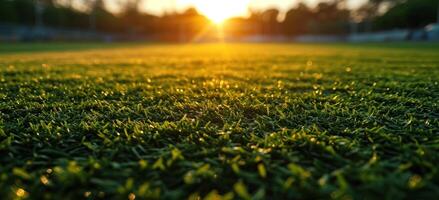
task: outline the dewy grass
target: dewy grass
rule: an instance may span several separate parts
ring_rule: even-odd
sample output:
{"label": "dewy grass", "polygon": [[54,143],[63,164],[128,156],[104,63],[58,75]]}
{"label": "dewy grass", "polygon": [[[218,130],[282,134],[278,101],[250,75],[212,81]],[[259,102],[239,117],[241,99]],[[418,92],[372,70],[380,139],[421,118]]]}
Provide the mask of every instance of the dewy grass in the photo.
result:
{"label": "dewy grass", "polygon": [[34,49],[29,43],[32,53],[21,52],[0,55],[0,195],[2,199],[26,198],[35,199],[157,199],[214,199],[218,197],[229,199],[433,199],[439,195],[439,45],[423,44],[384,44],[363,45],[224,44],[119,46],[112,48],[70,50],[68,45],[63,45],[63,52],[47,51],[40,45]]}

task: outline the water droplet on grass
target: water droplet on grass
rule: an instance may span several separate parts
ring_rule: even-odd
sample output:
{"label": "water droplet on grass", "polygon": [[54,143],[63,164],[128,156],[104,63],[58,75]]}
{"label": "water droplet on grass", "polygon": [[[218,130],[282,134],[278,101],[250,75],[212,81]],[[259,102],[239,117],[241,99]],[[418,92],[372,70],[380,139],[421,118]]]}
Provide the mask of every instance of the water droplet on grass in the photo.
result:
{"label": "water droplet on grass", "polygon": [[22,188],[18,188],[15,193],[17,196],[21,198],[27,196],[27,192]]}

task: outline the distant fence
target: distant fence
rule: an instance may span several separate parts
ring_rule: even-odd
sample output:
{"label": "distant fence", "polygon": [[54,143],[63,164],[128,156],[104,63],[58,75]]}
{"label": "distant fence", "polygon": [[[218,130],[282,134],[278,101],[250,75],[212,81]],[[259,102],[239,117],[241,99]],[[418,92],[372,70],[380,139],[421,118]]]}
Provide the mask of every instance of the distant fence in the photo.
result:
{"label": "distant fence", "polygon": [[57,40],[55,39],[64,40],[62,39],[69,40],[69,39],[76,40],[85,40],[104,39],[105,35],[88,31],[76,30],[63,29],[44,27],[39,28],[35,27],[27,26],[22,26],[6,24],[0,24],[0,40],[7,41],[17,41],[40,40]]}
{"label": "distant fence", "polygon": [[398,30],[384,31],[368,33],[363,33],[344,35],[303,35],[294,37],[280,36],[266,36],[258,35],[243,37],[238,39],[229,37],[227,41],[256,42],[289,42],[312,43],[323,43],[346,42],[356,43],[363,42],[386,42],[409,41],[439,41],[439,30],[434,31],[430,30],[419,29],[417,30]]}
{"label": "distant fence", "polygon": [[29,26],[24,26],[8,24],[0,24],[0,41],[26,41],[49,40],[74,41],[88,41],[86,40],[94,41],[135,40],[144,40],[148,38],[139,35],[131,34],[114,34],[91,31],[86,30],[72,29],[55,28],[49,27],[40,27],[40,28]]}
{"label": "distant fence", "polygon": [[418,30],[396,30],[367,33],[352,34],[344,36],[319,35],[306,35],[295,37],[294,41],[299,42],[350,42],[354,43],[361,42],[381,42],[404,41],[434,41],[439,40],[439,32],[428,31],[421,29]]}
{"label": "distant fence", "polygon": [[347,37],[347,41],[352,42],[376,42],[397,41],[402,41],[409,40],[410,31],[406,30],[393,30],[395,31],[390,31],[371,33],[357,34],[353,34]]}
{"label": "distant fence", "polygon": [[323,35],[301,35],[303,36],[298,36],[294,38],[294,41],[298,42],[302,42],[306,43],[311,42],[324,42],[322,43],[331,42],[342,42],[346,41],[346,37],[345,36],[341,36]]}
{"label": "distant fence", "polygon": [[[254,35],[236,38],[232,37],[224,37],[225,41],[236,42],[304,42],[302,43],[317,42],[374,42],[403,41],[422,41],[439,40],[439,24],[432,29],[406,30],[397,30],[367,33],[354,34],[338,36],[330,35],[305,35],[294,37],[290,37],[282,35],[273,36],[259,35]],[[24,26],[9,24],[4,24],[0,23],[0,41],[24,41],[47,40],[76,41],[84,41],[88,40],[93,41],[120,41],[129,40],[134,41],[147,40],[151,41],[160,40],[160,35],[149,36],[130,34],[111,34],[91,31],[71,29],[53,28],[47,27],[41,28],[37,28],[30,26]],[[211,41],[207,39],[206,40],[200,39],[199,42]]]}

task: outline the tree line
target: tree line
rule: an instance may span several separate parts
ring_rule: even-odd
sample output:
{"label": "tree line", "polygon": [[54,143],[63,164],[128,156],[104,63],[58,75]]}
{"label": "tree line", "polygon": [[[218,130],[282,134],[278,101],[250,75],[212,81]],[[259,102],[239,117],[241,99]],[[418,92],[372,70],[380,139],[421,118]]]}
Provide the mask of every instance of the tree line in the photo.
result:
{"label": "tree line", "polygon": [[[323,1],[312,7],[304,3],[299,3],[285,14],[284,18],[280,19],[280,11],[276,9],[269,9],[262,11],[252,11],[249,17],[243,17],[230,19],[225,24],[225,30],[231,34],[240,35],[288,35],[292,36],[306,34],[346,34],[352,32],[352,25],[356,27],[355,31],[363,32],[401,28],[419,28],[436,21],[439,0],[370,0],[356,10],[347,9],[345,0],[333,0],[331,1]],[[79,9],[67,3],[60,4],[57,0],[0,0],[0,23],[7,23],[34,26],[39,20],[42,26],[87,30],[112,33],[154,35],[168,39],[174,39],[178,37],[192,37],[209,26],[210,21],[191,7],[184,12],[167,13],[162,16],[156,16],[140,11],[139,6],[140,0],[126,0],[121,3],[121,12],[113,13],[107,10],[104,0],[92,0],[84,1],[84,9]]]}

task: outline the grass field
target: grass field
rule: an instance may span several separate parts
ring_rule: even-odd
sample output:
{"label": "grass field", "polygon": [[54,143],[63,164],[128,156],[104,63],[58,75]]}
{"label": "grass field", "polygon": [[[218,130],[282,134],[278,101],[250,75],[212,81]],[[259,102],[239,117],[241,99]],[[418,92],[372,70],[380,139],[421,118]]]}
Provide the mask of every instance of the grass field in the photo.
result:
{"label": "grass field", "polygon": [[439,195],[439,44],[413,44],[306,45],[290,44],[199,44],[195,45],[123,44],[118,45],[82,44],[14,44],[0,45],[0,196],[5,199],[21,198],[42,199],[131,199],[214,199],[220,196],[226,199],[433,199]]}

